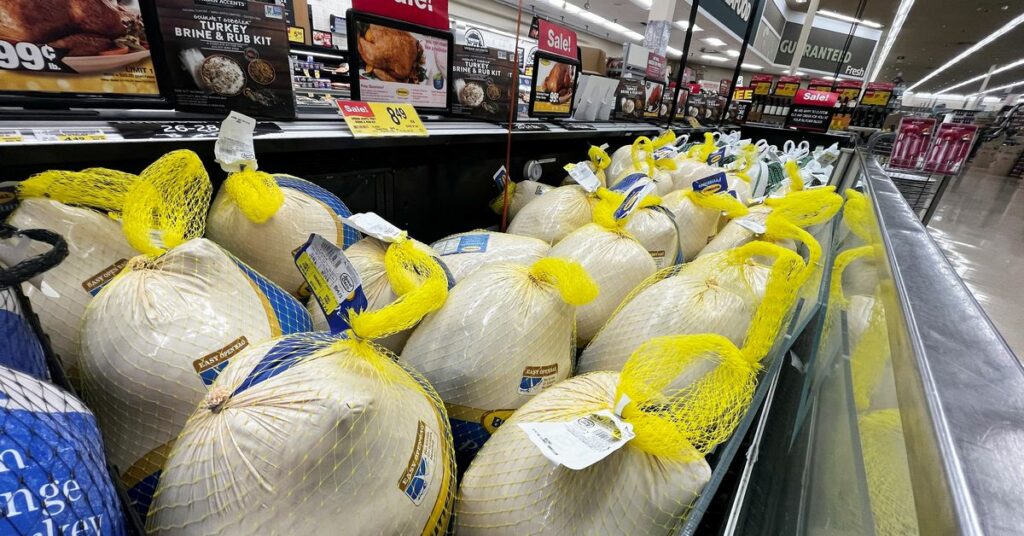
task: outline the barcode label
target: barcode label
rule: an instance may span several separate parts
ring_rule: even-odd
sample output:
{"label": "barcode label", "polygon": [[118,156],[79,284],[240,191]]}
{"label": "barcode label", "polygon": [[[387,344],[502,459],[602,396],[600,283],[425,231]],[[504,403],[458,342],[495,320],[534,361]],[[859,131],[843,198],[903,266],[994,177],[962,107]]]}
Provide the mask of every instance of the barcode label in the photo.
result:
{"label": "barcode label", "polygon": [[602,410],[565,422],[549,422],[519,423],[519,426],[547,459],[573,470],[581,470],[600,461],[635,437],[632,425],[608,410]]}
{"label": "barcode label", "polygon": [[309,240],[295,252],[295,263],[308,285],[312,294],[322,308],[332,333],[337,333],[348,329],[348,310],[360,311],[366,308],[367,301],[361,287],[361,280],[357,271],[338,246],[316,234],[311,234]]}

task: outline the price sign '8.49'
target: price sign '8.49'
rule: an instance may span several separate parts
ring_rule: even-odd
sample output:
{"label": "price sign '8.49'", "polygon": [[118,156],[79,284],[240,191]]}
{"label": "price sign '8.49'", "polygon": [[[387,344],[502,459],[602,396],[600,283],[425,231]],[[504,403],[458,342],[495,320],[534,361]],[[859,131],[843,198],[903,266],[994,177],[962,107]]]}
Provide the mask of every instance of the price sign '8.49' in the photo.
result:
{"label": "price sign '8.49'", "polygon": [[0,39],[0,70],[17,70],[35,72],[55,72],[70,71],[58,58],[57,52],[52,46],[25,42],[12,43]]}
{"label": "price sign '8.49'", "polygon": [[428,133],[414,107],[409,104],[395,104],[340,100],[336,100],[340,112],[352,133],[353,137],[359,138],[366,137],[383,137],[410,136],[427,137]]}

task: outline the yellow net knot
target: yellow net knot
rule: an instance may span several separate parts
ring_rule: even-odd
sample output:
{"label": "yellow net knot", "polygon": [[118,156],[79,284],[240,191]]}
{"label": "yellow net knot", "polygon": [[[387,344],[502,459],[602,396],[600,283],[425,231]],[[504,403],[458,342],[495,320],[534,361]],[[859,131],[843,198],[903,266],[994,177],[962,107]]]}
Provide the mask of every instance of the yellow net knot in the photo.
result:
{"label": "yellow net knot", "polygon": [[639,136],[633,143],[631,149],[631,156],[634,168],[638,170],[642,169],[643,163],[647,162],[649,172],[653,177],[654,167],[652,153],[652,141],[648,138],[644,136]]}
{"label": "yellow net knot", "polygon": [[607,169],[611,164],[611,158],[605,150],[598,146],[591,145],[588,151],[588,156],[594,167],[595,172]]}
{"label": "yellow net knot", "polygon": [[231,392],[225,386],[217,385],[211,388],[200,406],[214,413],[219,413],[230,398]]}
{"label": "yellow net knot", "polygon": [[731,219],[743,216],[749,213],[749,209],[741,202],[726,192],[704,193],[699,193],[690,189],[685,191],[685,195],[693,202],[697,205],[705,208],[714,209],[725,213],[727,217]]}
{"label": "yellow net knot", "polygon": [[426,315],[440,308],[448,297],[448,281],[443,268],[427,253],[417,248],[412,240],[395,241],[388,248],[385,254],[385,271],[398,298],[390,304],[380,309],[372,311],[367,310],[349,313],[349,325],[354,336],[359,339],[375,340],[413,327]]}
{"label": "yellow net knot", "polygon": [[796,161],[791,160],[785,163],[784,169],[787,176],[790,180],[792,191],[799,191],[804,189],[804,183],[797,164]]}
{"label": "yellow net knot", "polygon": [[127,191],[122,215],[124,233],[130,245],[142,253],[149,255],[157,255],[188,240],[203,236],[212,189],[209,177],[198,155],[189,150],[178,150],[165,155],[145,169]]}
{"label": "yellow net knot", "polygon": [[834,185],[807,190],[791,191],[781,198],[769,198],[765,200],[765,205],[771,207],[774,214],[787,220],[799,227],[804,228],[829,221],[841,209],[843,202],[843,198],[834,192]]}
{"label": "yellow net knot", "polygon": [[284,194],[272,175],[267,173],[248,168],[229,175],[224,184],[225,191],[249,220],[259,224],[266,222],[280,209],[284,202]]}
{"label": "yellow net knot", "polygon": [[616,405],[622,406],[621,416],[633,426],[636,436],[629,445],[659,458],[686,461],[698,459],[730,436],[748,407],[754,391],[758,364],[744,361],[734,343],[719,335],[706,334],[702,335],[680,335],[654,338],[640,345],[623,367],[616,393]]}
{"label": "yellow net knot", "polygon": [[670,128],[656,137],[652,142],[652,147],[656,149],[672,144],[674,144],[677,138],[675,133]]}
{"label": "yellow net knot", "polygon": [[598,287],[579,263],[559,258],[543,258],[534,263],[529,270],[529,274],[534,280],[552,285],[558,290],[563,301],[571,305],[578,306],[585,305],[597,297],[599,291]]}

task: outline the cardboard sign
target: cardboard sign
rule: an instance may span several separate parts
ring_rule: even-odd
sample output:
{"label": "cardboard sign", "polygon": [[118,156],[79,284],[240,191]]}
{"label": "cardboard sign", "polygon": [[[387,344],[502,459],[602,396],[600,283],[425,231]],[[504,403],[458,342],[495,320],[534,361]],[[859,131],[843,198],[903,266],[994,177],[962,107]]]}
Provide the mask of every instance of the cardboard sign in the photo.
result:
{"label": "cardboard sign", "polygon": [[450,24],[448,14],[448,0],[352,0],[352,8],[359,11],[378,15],[423,26],[449,31]]}
{"label": "cardboard sign", "polygon": [[886,106],[891,98],[894,85],[891,83],[869,83],[861,100],[861,105],[878,106]]}
{"label": "cardboard sign", "polygon": [[774,94],[778,96],[785,96],[790,97],[794,96],[799,88],[801,78],[794,76],[782,76],[776,86]]}
{"label": "cardboard sign", "polygon": [[639,120],[643,119],[644,107],[646,100],[646,85],[643,81],[632,79],[621,79],[618,87],[616,91],[616,101],[614,109],[614,117],[618,119],[627,120]]}
{"label": "cardboard sign", "polygon": [[731,80],[725,79],[721,79],[718,90],[718,94],[722,96],[727,96],[729,93],[731,85]]}
{"label": "cardboard sign", "polygon": [[419,117],[414,107],[410,104],[371,103],[339,99],[336,102],[341,113],[355,138],[374,137],[403,137],[407,136],[424,137],[428,136],[428,132]]}
{"label": "cardboard sign", "polygon": [[678,96],[677,105],[675,114],[675,118],[679,119],[684,118],[687,114],[687,103],[690,92],[688,89],[680,89]]}
{"label": "cardboard sign", "polygon": [[646,73],[647,78],[658,81],[664,81],[666,74],[667,62],[667,58],[654,52],[649,52],[648,57]]}
{"label": "cardboard sign", "polygon": [[577,33],[565,27],[555,24],[543,19],[539,19],[538,49],[543,52],[562,57],[575,61],[577,60]]}
{"label": "cardboard sign", "polygon": [[771,75],[753,75],[751,79],[751,84],[755,95],[767,95],[770,93],[774,77]]}
{"label": "cardboard sign", "polygon": [[733,100],[737,101],[750,100],[752,99],[754,93],[754,89],[749,86],[742,86],[736,88],[733,93]]}
{"label": "cardboard sign", "polygon": [[785,126],[815,132],[826,132],[831,124],[834,111],[834,106],[838,100],[838,94],[834,93],[801,89],[796,91],[790,111],[785,120]]}

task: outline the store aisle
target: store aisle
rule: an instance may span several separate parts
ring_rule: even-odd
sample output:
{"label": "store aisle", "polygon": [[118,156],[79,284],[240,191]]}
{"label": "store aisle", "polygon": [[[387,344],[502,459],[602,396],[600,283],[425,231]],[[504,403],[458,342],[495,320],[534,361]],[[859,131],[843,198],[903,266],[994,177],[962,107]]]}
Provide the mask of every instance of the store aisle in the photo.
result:
{"label": "store aisle", "polygon": [[997,176],[969,170],[961,177],[952,180],[929,225],[930,232],[1019,359],[1024,360],[1024,288],[1021,283],[1021,275],[1024,271],[1024,180]]}

